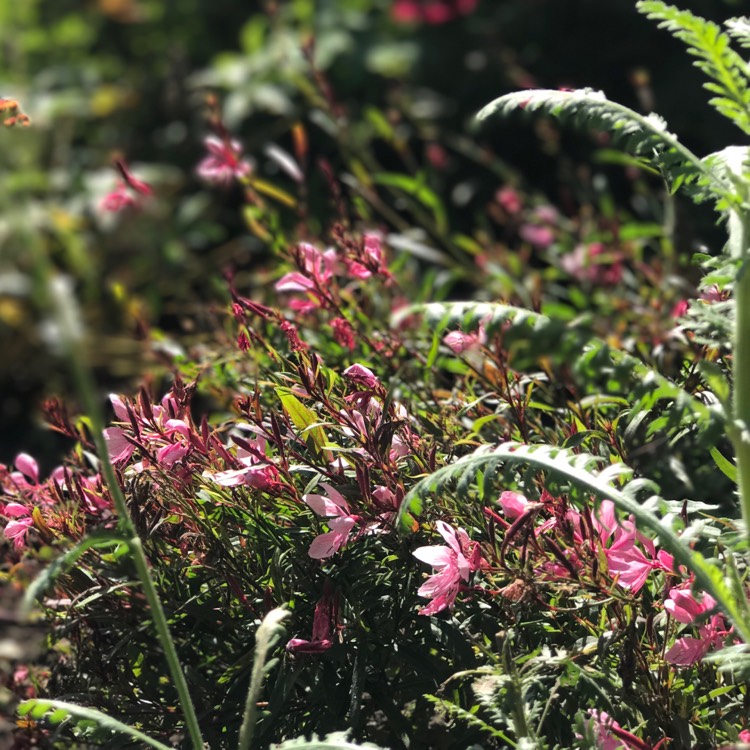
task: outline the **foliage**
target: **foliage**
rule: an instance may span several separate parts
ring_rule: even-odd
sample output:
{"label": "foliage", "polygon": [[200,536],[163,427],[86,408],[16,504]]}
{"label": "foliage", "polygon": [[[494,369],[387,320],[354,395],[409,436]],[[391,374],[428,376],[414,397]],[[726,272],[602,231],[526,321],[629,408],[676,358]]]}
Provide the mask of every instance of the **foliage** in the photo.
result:
{"label": "foliage", "polygon": [[[118,157],[101,208],[122,235],[137,238],[155,218],[178,206],[172,231],[185,244],[191,204],[196,225],[242,227],[253,262],[231,252],[199,277],[221,301],[194,312],[190,335],[141,323],[139,348],[149,365],[140,387],[111,396],[106,417],[86,343],[87,293],[68,257],[60,261],[44,234],[13,221],[14,261],[47,328],[51,356],[65,359],[79,406],[65,397],[45,402],[46,421],[70,446],[60,466],[48,473],[24,450],[0,470],[7,587],[45,627],[47,653],[15,657],[8,685],[18,698],[16,740],[59,747],[349,747],[523,748],[586,747],[714,747],[747,739],[748,610],[744,467],[743,351],[742,267],[749,233],[745,153],[731,148],[701,160],[653,115],[644,116],[589,90],[540,90],[506,95],[483,112],[536,111],[612,134],[601,157],[625,166],[633,192],[649,196],[649,210],[634,216],[607,192],[561,209],[526,191],[516,174],[476,142],[417,114],[420,97],[386,100],[428,49],[409,40],[480,25],[485,8],[459,0],[391,4],[363,1],[342,6],[294,1],[252,18],[241,32],[242,52],[228,53],[191,81],[229,91],[206,99],[205,154],[190,165],[224,208],[216,215],[206,192],[169,196],[167,174]],[[645,0],[637,5],[685,43],[709,78],[717,110],[744,128],[747,75],[729,40],[746,41],[744,20],[730,21],[727,34],[693,14]],[[703,253],[704,280],[693,287],[665,221],[680,187],[729,216],[730,242],[726,253]],[[452,185],[464,166],[492,176],[493,188],[466,213]],[[381,88],[363,108],[347,98],[347,81],[333,61],[381,76]],[[264,151],[240,132],[249,117],[275,133]],[[52,235],[72,249],[86,227],[53,225]],[[141,277],[146,292],[170,283],[170,263],[153,282]],[[651,181],[654,170],[668,181],[665,196]]]}

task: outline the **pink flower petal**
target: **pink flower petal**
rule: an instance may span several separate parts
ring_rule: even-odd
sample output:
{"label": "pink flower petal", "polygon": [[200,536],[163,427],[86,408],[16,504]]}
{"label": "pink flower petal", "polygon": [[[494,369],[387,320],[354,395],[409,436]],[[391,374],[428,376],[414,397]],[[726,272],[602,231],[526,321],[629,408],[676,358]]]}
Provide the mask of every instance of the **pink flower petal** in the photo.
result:
{"label": "pink flower petal", "polygon": [[413,551],[412,555],[421,561],[435,568],[440,569],[450,564],[455,555],[450,548],[443,546],[423,546]]}
{"label": "pink flower petal", "polygon": [[677,640],[665,655],[666,661],[677,666],[690,666],[698,662],[705,656],[711,645],[710,641],[698,639],[691,637],[684,637]]}
{"label": "pink flower petal", "polygon": [[15,457],[15,467],[28,479],[35,484],[39,484],[39,469],[36,460],[28,454],[24,453],[21,453]]}
{"label": "pink flower petal", "polygon": [[14,502],[10,502],[0,511],[0,513],[7,518],[21,518],[31,516],[31,511],[27,506]]}

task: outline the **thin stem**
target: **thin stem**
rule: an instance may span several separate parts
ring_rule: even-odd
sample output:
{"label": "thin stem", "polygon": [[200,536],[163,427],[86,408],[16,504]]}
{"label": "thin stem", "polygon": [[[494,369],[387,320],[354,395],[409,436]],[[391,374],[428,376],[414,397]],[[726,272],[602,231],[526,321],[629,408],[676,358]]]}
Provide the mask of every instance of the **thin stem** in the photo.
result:
{"label": "thin stem", "polygon": [[59,326],[59,342],[63,353],[68,361],[75,385],[90,420],[92,435],[100,461],[102,474],[113,499],[118,518],[119,527],[128,538],[128,545],[151,612],[152,616],[185,717],[186,724],[194,750],[204,750],[204,744],[190,693],[169,628],[167,619],[155,585],[141,541],[127,507],[125,498],[110,459],[104,435],[104,419],[96,394],[96,386],[90,370],[84,362],[80,352],[81,336],[77,321],[77,307],[71,290],[52,279],[47,259],[38,251],[36,257],[36,269],[47,288],[47,300],[50,310]]}
{"label": "thin stem", "polygon": [[735,282],[734,290],[736,311],[733,357],[733,423],[730,433],[734,446],[737,469],[739,501],[745,526],[746,537],[750,540],[750,270],[747,265],[748,249],[750,245],[750,213],[731,213],[729,220],[729,247],[732,257],[742,260]]}

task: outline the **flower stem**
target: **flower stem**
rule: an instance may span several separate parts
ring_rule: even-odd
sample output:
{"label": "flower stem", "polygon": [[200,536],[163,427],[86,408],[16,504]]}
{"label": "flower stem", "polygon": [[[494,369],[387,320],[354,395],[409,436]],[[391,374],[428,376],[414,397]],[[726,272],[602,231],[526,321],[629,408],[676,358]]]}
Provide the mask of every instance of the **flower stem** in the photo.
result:
{"label": "flower stem", "polygon": [[69,364],[74,383],[90,421],[92,435],[100,461],[102,474],[113,499],[118,518],[119,528],[124,534],[148,603],[156,630],[164,651],[173,682],[183,710],[188,731],[194,750],[204,750],[204,745],[194,706],[169,628],[168,623],[141,541],[129,512],[123,492],[110,459],[104,435],[104,417],[96,395],[96,386],[90,369],[85,363],[81,352],[82,338],[77,305],[71,289],[53,277],[48,260],[41,252],[37,251],[35,260],[36,270],[46,289],[46,302],[58,327],[59,345]]}
{"label": "flower stem", "polygon": [[733,395],[732,416],[733,422],[730,432],[734,446],[737,469],[739,501],[745,526],[746,536],[750,542],[750,268],[748,268],[748,248],[750,248],[750,214],[743,212],[731,212],[729,219],[729,249],[732,257],[742,261],[736,276],[734,291],[736,311],[733,357]]}

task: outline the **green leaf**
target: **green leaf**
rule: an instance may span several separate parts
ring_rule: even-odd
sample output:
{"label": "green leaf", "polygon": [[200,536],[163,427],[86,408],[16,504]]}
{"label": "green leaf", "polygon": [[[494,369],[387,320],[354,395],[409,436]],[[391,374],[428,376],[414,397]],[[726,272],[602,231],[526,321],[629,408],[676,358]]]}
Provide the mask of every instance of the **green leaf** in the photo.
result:
{"label": "green leaf", "polygon": [[97,549],[113,547],[128,542],[122,535],[107,531],[94,533],[86,537],[69,550],[64,553],[39,573],[26,590],[21,607],[21,618],[27,617],[35,601],[58,576],[74,565],[79,558],[90,549]]}
{"label": "green leaf", "polygon": [[428,187],[422,180],[403,174],[382,172],[373,175],[373,180],[377,184],[398,189],[412,197],[432,212],[438,231],[443,233],[447,231],[447,218],[445,210],[441,201],[437,194]]}
{"label": "green leaf", "polygon": [[256,645],[250,684],[246,700],[239,740],[238,750],[249,750],[256,726],[257,704],[263,684],[269,653],[283,630],[283,620],[290,615],[290,611],[279,608],[270,611],[264,618],[256,633]]}
{"label": "green leaf", "polygon": [[276,386],[275,390],[285,411],[294,425],[301,433],[306,436],[317,454],[321,454],[328,440],[325,432],[320,424],[319,416],[312,410],[303,404],[289,389]]}
{"label": "green leaf", "polygon": [[[705,88],[719,96],[709,101],[715,108],[733,122],[746,134],[750,134],[750,90],[748,86],[749,68],[743,57],[731,48],[729,36],[716,24],[691,13],[666,4],[658,0],[639,0],[635,7],[649,18],[659,20],[659,28],[665,28],[687,45],[689,53],[697,58],[695,65],[714,81],[705,84]],[[742,43],[747,38],[745,26],[735,21],[734,25],[729,24],[730,30]]]}
{"label": "green leaf", "polygon": [[564,91],[540,89],[516,92],[499,98],[484,107],[477,115],[478,120],[485,120],[497,114],[506,115],[514,111],[539,112],[590,130],[600,130],[608,132],[632,154],[647,161],[653,167],[659,170],[670,185],[689,187],[695,200],[714,200],[720,210],[735,206],[741,202],[724,175],[714,171],[680,142],[675,135],[669,132],[664,121],[656,115],[644,116],[622,105],[608,100],[603,92],[588,88],[572,91]]}
{"label": "green leaf", "polygon": [[735,465],[722,455],[722,454],[715,446],[710,448],[710,453],[716,465],[722,472],[726,476],[732,481],[736,483],[737,481],[737,470]]}
{"label": "green leaf", "polygon": [[16,710],[19,716],[29,716],[38,722],[44,720],[57,724],[67,719],[76,719],[95,722],[98,726],[116,733],[124,734],[150,747],[160,750],[172,750],[167,746],[152,738],[135,728],[113,718],[96,709],[52,699],[31,699],[20,703]]}

